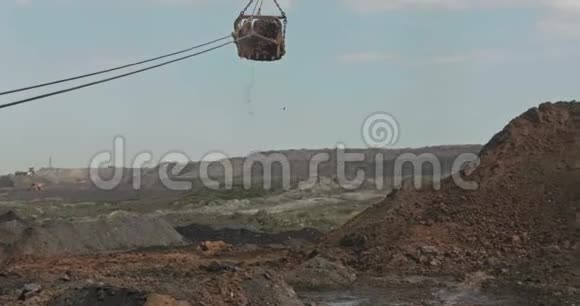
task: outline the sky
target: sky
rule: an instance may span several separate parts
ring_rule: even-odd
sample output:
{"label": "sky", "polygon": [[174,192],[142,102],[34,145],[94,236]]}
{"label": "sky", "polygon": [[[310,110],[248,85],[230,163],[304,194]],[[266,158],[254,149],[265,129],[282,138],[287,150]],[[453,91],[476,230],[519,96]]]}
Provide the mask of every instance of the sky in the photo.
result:
{"label": "sky", "polygon": [[[280,62],[258,63],[239,59],[233,45],[186,61],[128,78],[0,111],[1,146],[0,173],[47,165],[50,156],[55,167],[87,167],[92,157],[105,150],[111,150],[115,137],[123,136],[129,158],[139,152],[150,151],[157,160],[168,152],[179,151],[196,160],[215,150],[231,156],[245,155],[256,150],[336,147],[339,143],[351,147],[365,147],[361,131],[365,118],[377,112],[387,112],[397,119],[399,136],[392,147],[413,147],[446,144],[485,143],[515,116],[545,101],[579,99],[578,73],[580,66],[580,0],[286,0],[281,2],[289,16],[286,57]],[[182,49],[231,33],[234,20],[246,1],[231,0],[0,0],[0,91],[106,68]],[[1,103],[79,84],[84,80],[0,98]],[[265,0],[264,12],[275,12],[271,0]]]}

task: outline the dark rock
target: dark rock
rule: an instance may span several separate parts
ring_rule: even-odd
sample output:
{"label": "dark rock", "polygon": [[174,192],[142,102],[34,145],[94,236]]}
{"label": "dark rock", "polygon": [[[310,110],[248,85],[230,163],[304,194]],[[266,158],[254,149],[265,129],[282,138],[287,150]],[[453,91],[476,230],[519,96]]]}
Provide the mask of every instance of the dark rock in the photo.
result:
{"label": "dark rock", "polygon": [[69,289],[49,302],[46,306],[142,306],[146,303],[147,295],[142,292],[125,288],[119,288],[104,286],[89,286],[91,287]]}
{"label": "dark rock", "polygon": [[219,272],[233,272],[238,271],[241,269],[240,268],[232,264],[223,262],[212,261],[209,265],[203,267],[206,271],[214,273]]}
{"label": "dark rock", "polygon": [[19,297],[19,301],[23,301],[27,300],[41,291],[42,291],[42,286],[38,284],[34,283],[29,283],[31,284],[26,284],[23,288]]}
{"label": "dark rock", "polygon": [[273,305],[296,306],[302,306],[304,305],[299,299],[294,289],[287,284],[278,274],[269,271],[257,270],[239,285],[247,293],[248,301],[248,305]]}
{"label": "dark rock", "polygon": [[340,244],[342,247],[353,248],[363,248],[367,241],[368,241],[368,237],[364,235],[360,235],[355,233],[353,234],[349,234],[345,236],[340,240]]}

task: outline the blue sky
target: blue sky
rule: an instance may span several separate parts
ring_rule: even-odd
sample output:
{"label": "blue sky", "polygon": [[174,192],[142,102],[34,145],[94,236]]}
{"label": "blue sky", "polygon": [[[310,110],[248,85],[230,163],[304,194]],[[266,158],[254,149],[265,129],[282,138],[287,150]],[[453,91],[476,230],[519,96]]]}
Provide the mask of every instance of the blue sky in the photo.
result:
{"label": "blue sky", "polygon": [[[514,116],[544,101],[579,99],[578,73],[580,69],[580,0],[287,0],[282,2],[289,14],[288,55],[278,63],[252,63],[238,59],[233,46],[131,78],[1,111],[0,127],[3,131],[0,172],[45,165],[51,155],[57,167],[84,167],[97,152],[110,149],[115,135],[124,135],[130,155],[145,150],[152,151],[157,158],[169,151],[180,150],[196,160],[209,151],[219,150],[233,156],[246,154],[254,150],[334,147],[338,142],[353,147],[363,147],[360,129],[366,116],[378,111],[389,112],[398,118],[401,134],[397,147],[486,142]],[[230,0],[0,0],[0,91],[86,72],[174,51],[230,33],[233,21],[245,2]],[[47,90],[43,89],[29,93],[0,97],[0,104]]]}

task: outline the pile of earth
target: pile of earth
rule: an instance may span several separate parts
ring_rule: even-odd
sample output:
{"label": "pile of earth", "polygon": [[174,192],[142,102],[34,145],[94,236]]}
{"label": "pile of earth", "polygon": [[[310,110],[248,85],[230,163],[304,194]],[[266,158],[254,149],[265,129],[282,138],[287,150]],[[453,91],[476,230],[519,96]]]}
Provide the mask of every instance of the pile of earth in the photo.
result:
{"label": "pile of earth", "polygon": [[176,228],[176,230],[190,242],[194,244],[198,244],[204,241],[223,241],[229,244],[234,245],[254,244],[258,245],[285,244],[298,241],[299,242],[314,242],[323,236],[321,232],[315,229],[305,228],[298,231],[291,231],[275,233],[269,233],[253,231],[242,228],[237,229],[233,228],[227,228],[217,229],[204,225],[192,224],[190,225]]}
{"label": "pile of earth", "polygon": [[250,268],[205,275],[201,279],[189,278],[176,280],[177,276],[166,282],[156,282],[149,277],[128,278],[121,283],[111,284],[89,281],[74,281],[51,283],[31,283],[24,286],[22,290],[8,291],[8,295],[0,296],[0,301],[6,306],[26,305],[65,306],[208,306],[223,306],[244,305],[253,306],[270,305],[303,306],[294,289],[285,282],[282,276],[273,271],[260,268]]}
{"label": "pile of earth", "polygon": [[382,202],[365,211],[342,227],[328,234],[323,243],[335,252],[344,251],[346,260],[357,268],[381,273],[390,272],[434,274],[445,273],[463,273],[489,268],[504,270],[522,262],[543,258],[547,253],[559,256],[577,256],[579,247],[575,207],[580,200],[580,103],[573,102],[544,103],[538,108],[533,108],[512,121],[483,148],[478,165],[469,164],[459,173],[463,180],[478,183],[476,191],[463,189],[451,178],[444,180],[439,188],[412,190],[406,185],[391,194]]}
{"label": "pile of earth", "polygon": [[294,290],[284,282],[280,276],[265,270],[256,270],[237,274],[217,276],[209,279],[204,285],[191,289],[190,295],[196,297],[191,299],[193,303],[183,300],[178,300],[170,296],[151,293],[136,289],[107,286],[90,286],[79,288],[71,288],[50,300],[46,306],[180,306],[200,306],[253,305],[257,306],[268,305],[303,306]]}
{"label": "pile of earth", "polygon": [[123,288],[91,286],[89,286],[82,288],[76,288],[67,290],[61,295],[56,297],[48,303],[48,306],[77,306],[100,305],[113,305],[136,306],[143,306],[147,301],[147,296],[145,293],[134,290]]}
{"label": "pile of earth", "polygon": [[353,270],[319,256],[316,256],[295,267],[286,273],[285,279],[291,286],[297,290],[308,291],[324,291],[343,290],[348,288],[356,279],[356,274]]}
{"label": "pile of earth", "polygon": [[11,211],[7,212],[7,213],[0,215],[0,264],[6,260],[10,255],[10,253],[13,248],[15,244],[21,240],[25,232],[29,227],[29,226],[26,222],[19,218],[16,214]]}
{"label": "pile of earth", "polygon": [[11,256],[22,256],[45,257],[67,255],[80,255],[104,252],[137,249],[155,247],[162,247],[181,246],[186,244],[185,240],[167,221],[156,215],[136,215],[113,213],[113,214],[93,220],[73,221],[69,222],[59,221],[50,221],[40,225],[29,226],[14,244],[11,250]]}

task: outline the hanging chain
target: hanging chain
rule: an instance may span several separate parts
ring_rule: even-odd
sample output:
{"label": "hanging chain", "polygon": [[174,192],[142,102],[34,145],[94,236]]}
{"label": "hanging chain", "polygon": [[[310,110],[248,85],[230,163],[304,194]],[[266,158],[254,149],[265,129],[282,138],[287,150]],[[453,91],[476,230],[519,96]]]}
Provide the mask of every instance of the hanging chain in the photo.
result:
{"label": "hanging chain", "polygon": [[250,0],[250,1],[246,6],[241,12],[240,15],[244,15],[251,5],[253,4],[254,0]]}
{"label": "hanging chain", "polygon": [[[285,38],[286,36],[287,27],[288,21],[287,16],[285,12],[282,8],[278,1],[279,0],[273,0],[275,4],[280,12],[283,20],[284,27],[283,34]],[[254,0],[250,0],[250,1],[246,6],[241,12],[240,15],[244,15],[246,12],[254,2]]]}
{"label": "hanging chain", "polygon": [[286,13],[285,12],[281,7],[277,0],[274,0],[274,2],[277,7],[281,13],[284,18],[286,17]]}
{"label": "hanging chain", "polygon": [[283,34],[285,38],[286,36],[287,25],[288,23],[287,16],[285,12],[280,5],[277,0],[274,0],[274,2],[277,7],[281,13],[282,19],[283,19],[284,27]]}
{"label": "hanging chain", "polygon": [[283,22],[284,26],[283,33],[283,37],[286,38],[286,34],[288,21],[285,15],[284,14]]}

